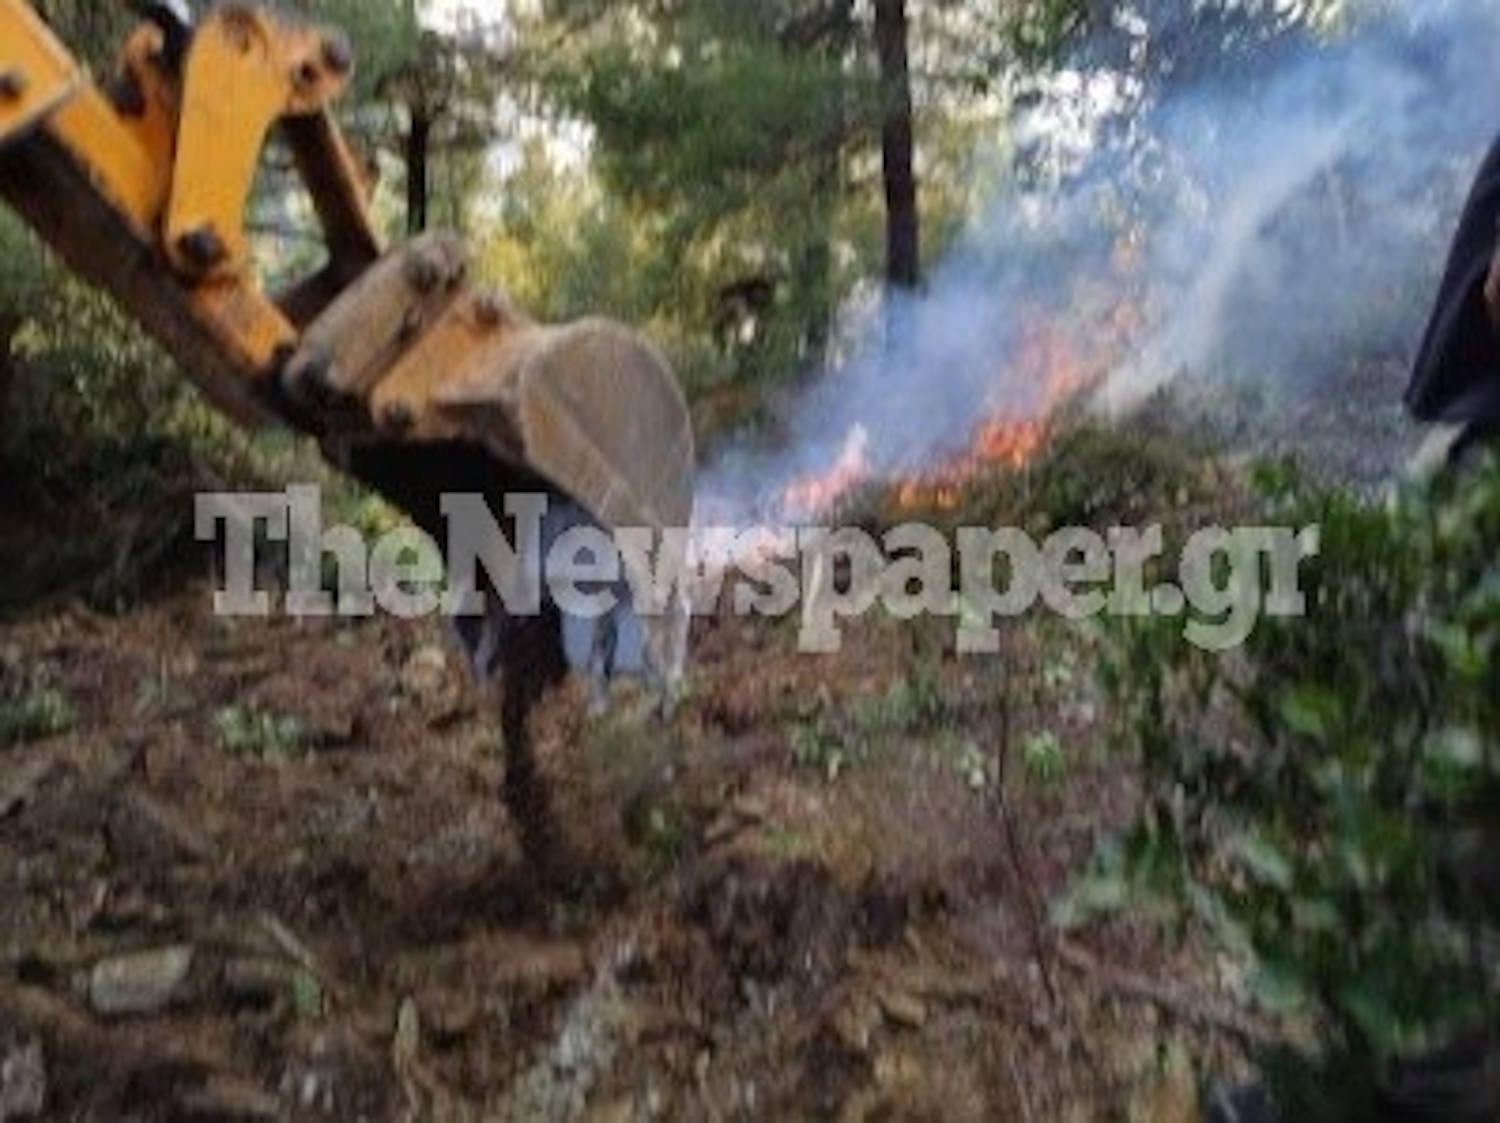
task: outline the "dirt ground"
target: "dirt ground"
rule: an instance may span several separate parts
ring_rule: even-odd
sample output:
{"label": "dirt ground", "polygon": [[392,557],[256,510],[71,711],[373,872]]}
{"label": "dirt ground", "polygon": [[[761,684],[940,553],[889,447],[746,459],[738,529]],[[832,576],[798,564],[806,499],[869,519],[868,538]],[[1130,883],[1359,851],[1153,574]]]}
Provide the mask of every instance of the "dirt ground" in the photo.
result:
{"label": "dirt ground", "polygon": [[[67,606],[0,627],[0,659],[67,701],[66,732],[0,751],[0,1119],[480,1119],[1195,1120],[1200,1085],[1238,1073],[1253,1024],[1235,1005],[1232,974],[1192,941],[1117,922],[1059,936],[1045,922],[1046,902],[1083,863],[1098,833],[1129,811],[1129,772],[1102,747],[1085,638],[1022,636],[993,664],[953,660],[940,628],[872,621],[851,632],[841,657],[798,657],[793,625],[714,620],[698,624],[690,699],[667,725],[625,687],[609,716],[589,718],[582,687],[563,688],[541,715],[540,757],[568,851],[546,875],[523,862],[501,801],[495,708],[466,684],[438,623],[216,620],[206,582],[115,619]],[[1041,728],[1057,734],[1057,762],[1029,762],[1020,745]]]}

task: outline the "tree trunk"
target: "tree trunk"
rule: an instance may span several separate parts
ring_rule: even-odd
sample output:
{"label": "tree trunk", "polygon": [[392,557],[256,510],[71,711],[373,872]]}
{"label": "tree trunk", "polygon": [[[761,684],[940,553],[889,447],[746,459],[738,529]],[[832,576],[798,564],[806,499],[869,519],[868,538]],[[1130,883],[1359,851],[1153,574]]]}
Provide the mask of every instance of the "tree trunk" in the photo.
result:
{"label": "tree trunk", "polygon": [[[804,310],[799,358],[822,362],[831,338],[834,315],[834,227],[843,181],[843,150],[848,127],[847,87],[840,80],[829,116],[829,135],[812,161],[812,190],[808,200],[811,234],[796,264],[793,280],[793,305]],[[855,29],[853,0],[825,0],[824,5],[800,25],[800,32],[782,36],[788,50],[813,53],[831,67],[841,68]]]}
{"label": "tree trunk", "polygon": [[410,125],[406,140],[407,186],[407,236],[415,236],[427,230],[429,219],[430,177],[430,150],[433,122],[425,107],[415,103],[410,108]]}
{"label": "tree trunk", "polygon": [[875,35],[880,71],[883,171],[887,216],[887,280],[893,287],[915,289],[920,282],[920,230],[914,158],[913,100],[909,64],[909,29],[906,0],[875,0]]}

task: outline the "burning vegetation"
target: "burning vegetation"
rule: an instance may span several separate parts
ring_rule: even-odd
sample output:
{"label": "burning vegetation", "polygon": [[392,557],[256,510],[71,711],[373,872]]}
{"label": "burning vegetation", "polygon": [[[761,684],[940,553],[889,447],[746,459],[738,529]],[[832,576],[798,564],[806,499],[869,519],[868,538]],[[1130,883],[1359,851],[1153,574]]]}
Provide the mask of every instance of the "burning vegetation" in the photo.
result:
{"label": "burning vegetation", "polygon": [[[1145,318],[1136,301],[1119,296],[1110,299],[1105,311],[1089,313],[1087,300],[1068,313],[1052,314],[1037,306],[1017,313],[1018,328],[1010,352],[997,363],[980,415],[961,446],[940,450],[918,465],[904,464],[900,449],[875,448],[869,429],[858,423],[849,431],[831,468],[796,479],[783,490],[778,509],[793,520],[825,515],[867,484],[891,492],[899,511],[953,511],[960,505],[965,487],[995,470],[1017,471],[1027,467],[1048,442],[1061,416],[1074,404],[1084,404],[1125,358]],[[896,470],[881,470],[878,464],[903,464]]]}

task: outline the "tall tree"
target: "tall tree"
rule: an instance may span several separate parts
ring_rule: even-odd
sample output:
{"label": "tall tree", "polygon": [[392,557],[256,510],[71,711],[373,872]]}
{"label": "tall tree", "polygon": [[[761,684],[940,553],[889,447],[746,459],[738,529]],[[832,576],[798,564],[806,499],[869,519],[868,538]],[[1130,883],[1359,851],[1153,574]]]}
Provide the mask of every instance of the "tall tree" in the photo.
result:
{"label": "tall tree", "polygon": [[506,69],[506,50],[499,37],[481,24],[449,31],[421,30],[410,53],[379,79],[378,94],[398,106],[405,117],[399,141],[399,153],[405,165],[407,233],[413,235],[428,229],[431,218],[435,157],[440,153],[450,157],[483,151],[496,137],[497,86]]}
{"label": "tall tree", "polygon": [[563,108],[591,125],[595,162],[610,189],[657,229],[664,255],[677,262],[677,284],[664,287],[663,300],[679,300],[707,337],[717,331],[744,376],[791,370],[820,355],[827,342],[836,298],[838,224],[847,189],[847,156],[862,93],[851,59],[856,37],[854,0],[704,0],[670,5],[648,0],[607,6],[588,0],[552,0],[549,51],[540,68],[546,86]]}
{"label": "tall tree", "polygon": [[887,221],[887,281],[896,288],[915,289],[920,281],[920,225],[917,182],[914,165],[914,116],[909,54],[909,25],[906,0],[875,0],[874,33],[879,61],[882,159]]}
{"label": "tall tree", "polygon": [[425,25],[416,0],[295,0],[303,12],[343,27],[353,43],[359,62],[351,104],[346,110],[364,147],[389,152],[403,167],[404,224],[408,234],[420,233],[432,223],[435,202],[447,202],[453,222],[461,217],[463,199],[438,195],[440,169],[452,170],[477,158],[497,137],[497,90],[508,69],[509,45],[503,20],[483,15],[480,4],[459,5],[456,18],[438,27]]}

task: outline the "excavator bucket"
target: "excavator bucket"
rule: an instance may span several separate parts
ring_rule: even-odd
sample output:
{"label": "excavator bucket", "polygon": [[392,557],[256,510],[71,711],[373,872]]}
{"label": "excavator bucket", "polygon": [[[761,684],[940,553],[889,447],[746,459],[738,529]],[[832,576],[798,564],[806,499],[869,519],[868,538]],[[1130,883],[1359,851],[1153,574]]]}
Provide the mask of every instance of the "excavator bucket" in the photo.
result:
{"label": "excavator bucket", "polygon": [[499,458],[517,460],[574,499],[605,528],[687,528],[692,514],[693,442],[687,409],[673,374],[662,356],[635,332],[608,320],[590,319],[563,326],[525,326],[512,337],[478,341],[434,391],[431,404],[447,424],[477,436]]}
{"label": "excavator bucket", "polygon": [[681,676],[685,656],[687,611],[685,599],[659,600],[653,572],[679,575],[686,555],[683,533],[691,523],[694,453],[689,415],[671,369],[657,351],[624,326],[596,318],[569,325],[530,328],[508,345],[481,345],[436,398],[438,407],[458,425],[474,432],[498,458],[513,457],[577,505],[587,518],[563,509],[552,525],[564,530],[589,520],[610,533],[630,528],[649,532],[656,564],[642,567],[639,554],[621,553],[626,582],[619,611],[599,620],[562,616],[568,660],[604,681],[619,671],[640,671],[668,690]]}
{"label": "excavator bucket", "polygon": [[[287,395],[335,424],[323,437],[332,460],[348,464],[437,531],[434,490],[485,491],[493,505],[507,493],[541,485],[563,503],[577,505],[548,526],[590,522],[612,534],[627,529],[649,532],[649,552],[622,551],[627,608],[646,608],[637,621],[610,620],[631,635],[638,621],[644,671],[666,685],[680,677],[686,639],[687,605],[682,595],[666,597],[658,578],[681,573],[692,514],[695,453],[689,411],[668,362],[639,332],[598,317],[561,325],[537,324],[502,297],[468,284],[461,245],[446,235],[428,235],[392,252],[338,297],[304,334],[304,345],[286,366]],[[473,464],[436,474],[380,464],[383,448],[399,461],[407,449],[482,448],[493,463],[476,477]]]}

